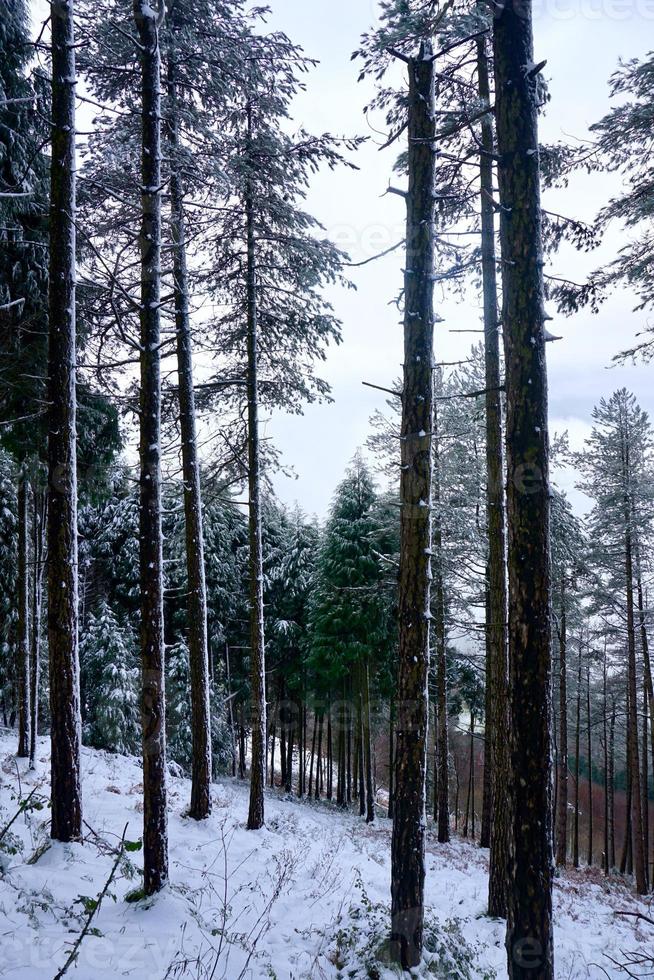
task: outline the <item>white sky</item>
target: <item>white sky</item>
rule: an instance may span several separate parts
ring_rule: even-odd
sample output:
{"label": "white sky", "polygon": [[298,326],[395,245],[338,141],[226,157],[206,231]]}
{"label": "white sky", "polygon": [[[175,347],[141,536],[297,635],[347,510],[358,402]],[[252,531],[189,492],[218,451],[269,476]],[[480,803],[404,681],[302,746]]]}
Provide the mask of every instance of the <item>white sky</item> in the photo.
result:
{"label": "white sky", "polygon": [[[279,475],[275,482],[279,496],[323,517],[349,459],[369,434],[369,416],[386,401],[384,394],[362,386],[364,379],[387,387],[400,372],[402,333],[396,308],[387,306],[401,286],[402,252],[351,272],[358,291],[335,291],[330,297],[343,324],[343,345],[330,353],[322,371],[333,387],[334,404],[308,407],[303,417],[276,416],[267,427],[298,476],[295,481]],[[588,126],[602,116],[609,106],[608,79],[620,59],[644,55],[654,44],[654,0],[536,0],[535,60],[549,59],[545,73],[550,85],[551,102],[541,124],[542,141],[586,137]],[[585,312],[568,319],[556,319],[550,329],[565,340],[548,345],[551,431],[569,429],[572,446],[580,446],[588,431],[593,404],[623,384],[635,392],[644,408],[654,413],[651,370],[648,366],[609,368],[613,354],[629,345],[648,320],[646,314],[633,314],[634,298],[626,294],[613,297],[597,316]],[[373,24],[377,8],[373,0],[273,0],[272,25],[284,30],[322,63],[309,77],[307,93],[297,101],[294,118],[311,130],[380,137],[371,132],[361,111],[372,93],[367,85],[357,84],[357,64],[349,61],[361,33]],[[398,196],[384,196],[398,146],[380,153],[372,140],[356,156],[360,170],[321,174],[314,182],[308,206],[324,223],[329,234],[347,247],[356,262],[403,238],[404,204]],[[615,175],[577,176],[566,190],[547,195],[546,207],[590,221],[620,183]],[[451,360],[465,354],[474,336],[449,333],[454,329],[478,329],[481,312],[477,297],[471,295],[467,306],[437,296],[438,311],[445,321],[437,326],[435,347],[438,360]],[[551,273],[578,279],[618,248],[622,234],[615,228],[599,252],[579,255],[567,247],[555,258]],[[571,479],[558,475],[557,480],[571,490]],[[581,508],[584,499],[574,491],[571,495]]]}

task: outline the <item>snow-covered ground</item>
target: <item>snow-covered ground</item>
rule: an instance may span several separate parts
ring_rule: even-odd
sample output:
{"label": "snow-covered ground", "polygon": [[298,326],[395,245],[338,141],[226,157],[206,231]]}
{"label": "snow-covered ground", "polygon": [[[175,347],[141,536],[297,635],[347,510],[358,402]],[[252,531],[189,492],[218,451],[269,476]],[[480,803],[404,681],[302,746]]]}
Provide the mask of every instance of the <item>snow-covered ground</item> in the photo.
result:
{"label": "snow-covered ground", "polygon": [[[215,784],[212,818],[199,824],[184,817],[189,791],[187,780],[170,778],[170,885],[156,899],[127,902],[124,897],[139,886],[140,851],[128,850],[67,975],[82,980],[125,976],[137,978],[193,977],[229,980],[359,977],[384,978],[392,975],[377,956],[388,921],[390,822],[382,819],[372,827],[327,805],[301,802],[270,792],[266,801],[266,830],[246,832],[247,786],[229,779]],[[112,869],[115,848],[126,824],[126,840],[137,842],[141,834],[141,774],[138,760],[83,749],[85,839],[82,844],[48,846],[48,808],[21,813],[0,845],[0,974],[19,980],[56,977]],[[428,939],[435,953],[430,976],[478,979],[506,976],[503,923],[485,917],[486,855],[473,845],[458,839],[444,847],[429,836],[427,881]],[[555,892],[557,978],[616,978],[625,976],[609,959],[623,960],[623,951],[654,948],[654,927],[632,916],[616,916],[616,910],[650,913],[621,886],[607,887],[599,872],[579,873],[558,880]],[[37,772],[28,772],[24,759],[16,764],[14,733],[0,733],[0,835],[17,808],[19,772],[23,799],[40,783],[32,802],[48,794],[48,741],[39,740]]]}

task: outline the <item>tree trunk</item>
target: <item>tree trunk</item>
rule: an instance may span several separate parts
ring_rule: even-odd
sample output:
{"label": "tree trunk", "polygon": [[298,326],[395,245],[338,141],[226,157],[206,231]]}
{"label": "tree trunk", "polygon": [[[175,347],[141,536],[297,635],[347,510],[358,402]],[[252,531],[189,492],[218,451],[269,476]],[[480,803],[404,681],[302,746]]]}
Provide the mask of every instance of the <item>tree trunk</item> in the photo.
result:
{"label": "tree trunk", "polygon": [[[205,819],[211,811],[211,783],[212,763],[207,622],[207,604],[204,559],[204,544],[200,474],[197,443],[193,378],[193,360],[190,318],[183,188],[178,159],[180,150],[176,68],[173,46],[176,32],[172,23],[173,39],[168,54],[167,76],[169,107],[167,130],[171,161],[170,186],[172,249],[179,394],[179,409],[184,497],[186,564],[188,587],[187,601],[192,743],[192,776],[189,815],[195,819]],[[174,20],[176,7],[169,2],[169,13]]]}
{"label": "tree trunk", "polygon": [[30,680],[29,606],[29,525],[28,482],[25,464],[20,467],[18,482],[17,506],[18,516],[18,540],[17,585],[18,608],[17,641],[18,744],[17,757],[28,758],[30,749],[30,725],[31,721],[30,698],[31,689]]}
{"label": "tree trunk", "polygon": [[434,556],[433,589],[434,626],[436,655],[436,710],[437,726],[437,835],[439,843],[447,843],[450,838],[449,781],[450,770],[449,757],[447,674],[447,638],[445,618],[445,591],[443,565],[442,523],[440,513],[441,502],[440,483],[440,452],[438,402],[434,402],[432,415],[433,497],[435,508],[433,524],[433,548]]}
{"label": "tree trunk", "polygon": [[593,862],[593,836],[594,832],[593,821],[593,795],[592,772],[592,740],[591,717],[590,673],[590,662],[587,663],[586,679],[587,683],[586,690],[587,736],[588,770],[588,777],[587,781],[589,802],[588,805],[589,810],[587,863],[590,868]]}
{"label": "tree trunk", "polygon": [[286,752],[285,778],[284,787],[285,792],[289,794],[292,792],[293,760],[293,755],[295,732],[296,727],[294,713],[293,713],[289,724],[287,733]]}
{"label": "tree trunk", "polygon": [[[352,714],[349,699],[345,706],[346,728],[346,797],[346,801],[348,805],[352,803]],[[343,693],[345,697],[345,689]]]}
{"label": "tree trunk", "polygon": [[[629,502],[625,500],[625,518],[626,524],[625,547],[625,568],[627,611],[628,663],[628,700],[630,765],[629,769],[632,801],[633,859],[637,894],[647,894],[646,858],[644,848],[643,819],[639,757],[638,728],[638,710],[634,613],[632,540],[631,527],[631,510]],[[626,449],[625,470],[629,474],[628,445]]]}
{"label": "tree trunk", "polygon": [[610,874],[611,867],[610,863],[609,824],[610,819],[609,804],[609,753],[607,711],[607,645],[605,641],[603,668],[603,717],[604,793],[604,870],[606,875]]}
{"label": "tree trunk", "polygon": [[561,577],[561,604],[559,626],[559,740],[558,763],[557,813],[556,824],[556,864],[565,868],[567,860],[568,785],[568,733],[567,710],[567,625],[565,572]]}
{"label": "tree trunk", "polygon": [[41,667],[41,632],[44,540],[45,505],[45,493],[33,487],[33,564],[32,587],[32,624],[30,659],[30,705],[31,713],[30,736],[30,769],[35,767],[36,740],[38,733],[40,675]]}
{"label": "tree trunk", "polygon": [[331,704],[328,705],[327,726],[327,799],[331,801],[333,794],[333,748],[332,727]]}
{"label": "tree trunk", "polygon": [[609,821],[608,828],[608,861],[609,869],[613,870],[616,864],[615,853],[615,799],[614,795],[615,761],[615,731],[616,709],[615,702],[613,699],[609,730],[608,775],[608,817]]}
{"label": "tree trunk", "polygon": [[399,575],[399,671],[397,691],[396,778],[391,857],[391,956],[404,970],[415,966],[421,961],[423,946],[425,859],[425,785],[428,718],[429,624],[430,617],[433,387],[433,313],[435,145],[435,71],[431,44],[423,41],[418,56],[409,61],[408,175],[406,249],[403,389],[402,393],[400,570]]}
{"label": "tree trunk", "polygon": [[316,800],[320,799],[322,788],[323,777],[322,776],[322,750],[324,719],[324,712],[320,712],[319,721],[318,737],[317,750],[316,779],[315,788],[315,798]]}
{"label": "tree trunk", "polygon": [[579,868],[579,804],[580,764],[580,737],[581,715],[581,675],[582,671],[581,650],[580,644],[577,680],[576,721],[575,744],[575,791],[574,814],[573,845],[573,864],[575,868]]}
{"label": "tree trunk", "polygon": [[468,837],[470,822],[472,826],[472,837],[474,840],[474,720],[474,714],[471,713],[469,735],[469,760],[468,783],[466,803],[466,810],[463,833],[463,837]]}
{"label": "tree trunk", "polygon": [[[265,748],[266,716],[265,689],[265,659],[263,585],[258,397],[258,328],[254,192],[250,178],[248,178],[245,204],[247,232],[247,356],[249,533],[250,626],[252,758],[251,767],[250,799],[247,828],[251,830],[262,828],[264,822]],[[248,105],[248,141],[251,136],[251,107]]]}
{"label": "tree trunk", "polygon": [[51,9],[52,65],[50,236],[49,260],[48,445],[48,630],[51,730],[51,837],[61,841],[79,840],[82,829],[82,807],[80,773],[81,729],[79,681],[76,438],[76,238],[75,87],[76,81],[73,0],[52,0]]}
{"label": "tree trunk", "polygon": [[549,558],[550,498],[548,464],[547,397],[539,158],[537,81],[533,69],[532,4],[498,6],[493,23],[502,260],[504,264],[502,321],[505,351],[507,411],[506,429],[507,459],[508,564],[511,733],[513,798],[506,797],[512,809],[512,865],[507,952],[509,977],[549,980],[554,976],[552,932],[551,694],[551,640]]}
{"label": "tree trunk", "polygon": [[232,777],[236,777],[237,760],[236,732],[233,705],[233,695],[231,681],[231,673],[229,647],[228,642],[225,640],[225,654],[226,674],[227,694],[229,718],[231,737],[232,759]]}
{"label": "tree trunk", "polygon": [[649,892],[649,806],[648,793],[649,773],[648,728],[648,703],[647,692],[643,689],[643,719],[642,742],[642,764],[641,769],[642,777],[641,794],[643,834],[643,847],[645,859],[645,877],[647,889]]}
{"label": "tree trunk", "polygon": [[389,786],[388,787],[388,804],[387,817],[392,820],[394,815],[394,772],[395,768],[394,751],[394,739],[395,737],[393,711],[393,706],[391,703],[391,711],[389,723],[389,754],[388,777]]}
{"label": "tree trunk", "polygon": [[141,233],[140,378],[140,559],[143,752],[144,816],[144,892],[149,895],[161,890],[168,877],[164,640],[161,476],[161,373],[160,362],[161,214],[161,125],[160,59],[157,16],[145,0],[134,0],[134,15],[140,41],[142,142],[141,193],[142,221]]}
{"label": "tree trunk", "polygon": [[[312,734],[310,760],[309,768],[308,791],[309,800],[312,796],[314,765],[316,757],[316,746],[318,722],[318,714],[315,710],[314,715],[313,730]],[[317,783],[317,768],[316,770],[316,785]]]}
{"label": "tree trunk", "polygon": [[[494,144],[492,116],[488,114],[481,121],[480,187],[481,191],[481,236],[484,318],[486,418],[487,510],[488,536],[488,610],[486,634],[486,669],[489,711],[486,721],[485,766],[487,752],[490,771],[490,803],[489,916],[507,917],[508,912],[508,887],[510,836],[510,812],[507,803],[511,759],[506,733],[510,729],[508,652],[506,635],[507,599],[505,546],[506,542],[503,458],[499,328],[497,298],[497,275],[493,187],[493,162]],[[490,90],[486,39],[477,40],[477,53],[480,99],[490,106]],[[485,846],[486,832],[484,828],[481,844]]]}
{"label": "tree trunk", "polygon": [[369,665],[367,661],[363,664],[363,723],[362,727],[363,743],[363,750],[362,757],[365,770],[366,823],[373,823],[375,816],[375,791],[372,758],[372,739],[370,705]]}

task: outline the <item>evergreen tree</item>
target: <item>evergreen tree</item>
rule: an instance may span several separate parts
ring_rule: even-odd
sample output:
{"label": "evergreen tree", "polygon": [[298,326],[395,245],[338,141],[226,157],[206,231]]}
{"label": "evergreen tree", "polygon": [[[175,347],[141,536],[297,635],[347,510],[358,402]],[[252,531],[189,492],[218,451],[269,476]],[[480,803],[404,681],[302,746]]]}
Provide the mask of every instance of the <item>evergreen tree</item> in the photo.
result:
{"label": "evergreen tree", "polygon": [[123,754],[133,754],[138,751],[140,727],[139,692],[139,677],[135,636],[130,627],[122,627],[109,605],[103,599],[96,614],[91,612],[81,638],[80,649],[83,731],[84,741],[91,746]]}
{"label": "evergreen tree", "polygon": [[80,726],[78,636],[78,607],[76,380],[77,353],[76,334],[76,187],[75,120],[76,50],[73,0],[54,0],[51,6],[52,99],[51,122],[52,128],[49,232],[48,383],[48,642],[50,665],[52,838],[63,841],[78,840],[82,831],[82,808],[80,774]]}
{"label": "evergreen tree", "polygon": [[384,556],[378,551],[388,531],[382,522],[387,518],[377,510],[377,499],[371,475],[361,456],[357,453],[345,478],[336,490],[318,554],[314,584],[309,607],[309,663],[320,689],[330,691],[343,709],[337,718],[339,745],[339,774],[337,802],[347,806],[345,743],[350,727],[347,704],[355,703],[363,728],[366,818],[374,819],[374,789],[372,785],[370,713],[370,676],[375,680],[380,663],[380,653],[393,648],[394,617],[389,614],[389,598],[384,585]]}
{"label": "evergreen tree", "polygon": [[0,449],[0,692],[2,717],[4,726],[12,725],[16,710],[15,638],[17,623],[17,610],[13,597],[15,593],[15,572],[17,560],[17,508],[15,467],[7,453]]}
{"label": "evergreen tree", "polygon": [[[534,61],[531,3],[498,7],[493,23],[496,121],[503,285],[502,325],[505,351],[509,624],[512,779],[504,782],[512,787],[512,851],[507,949],[508,970],[511,980],[533,975],[534,965],[544,980],[554,977],[552,930],[551,715],[551,640],[549,550],[549,452],[547,428],[547,383],[539,145],[537,120],[541,94],[538,78],[542,66]],[[532,944],[538,962],[523,954],[525,944]]]}
{"label": "evergreen tree", "polygon": [[[600,571],[613,613],[621,619],[621,630],[627,649],[628,777],[633,810],[633,859],[637,889],[641,894],[647,892],[647,869],[645,853],[640,759],[642,752],[639,741],[640,715],[636,654],[637,648],[637,559],[650,535],[654,516],[652,485],[652,431],[649,419],[628,391],[620,389],[607,400],[602,399],[593,412],[593,430],[578,461],[583,474],[582,487],[595,503],[589,519],[589,537],[592,543],[591,560]],[[616,595],[623,597],[616,609],[615,602]]]}

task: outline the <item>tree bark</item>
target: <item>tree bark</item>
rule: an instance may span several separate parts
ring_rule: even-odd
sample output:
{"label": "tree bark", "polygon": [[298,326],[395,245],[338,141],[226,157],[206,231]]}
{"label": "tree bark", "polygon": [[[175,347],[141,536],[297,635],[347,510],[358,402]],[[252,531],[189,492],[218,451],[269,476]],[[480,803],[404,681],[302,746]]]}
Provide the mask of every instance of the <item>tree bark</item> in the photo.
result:
{"label": "tree bark", "polygon": [[51,837],[61,841],[79,840],[82,829],[82,806],[80,772],[81,734],[78,633],[77,493],[76,458],[76,233],[75,88],[76,80],[73,0],[52,0],[51,9],[52,64],[50,235],[49,261],[48,444],[48,633],[51,729]]}
{"label": "tree bark", "polygon": [[[633,562],[631,520],[631,510],[629,501],[625,498],[625,519],[626,523],[625,546],[625,563],[628,653],[628,676],[629,752],[630,760],[629,773],[632,799],[633,859],[637,894],[647,894],[646,862],[644,848],[643,821],[638,735],[638,711],[633,582]],[[628,445],[625,445],[625,473],[629,473]]]}
{"label": "tree bark", "polygon": [[31,690],[30,679],[29,608],[29,525],[28,482],[25,464],[19,469],[17,501],[18,532],[17,593],[18,600],[17,651],[18,748],[17,757],[29,758],[31,736],[30,731],[31,720],[30,699]]}
{"label": "tree bark", "polygon": [[[179,409],[184,497],[186,560],[188,587],[187,605],[191,708],[192,762],[190,816],[195,819],[204,819],[211,813],[211,791],[212,757],[209,682],[209,661],[201,486],[197,443],[193,378],[193,362],[189,299],[184,192],[179,163],[180,142],[176,61],[172,45],[168,52],[167,79],[169,106],[167,131],[171,160],[170,186],[171,224],[173,251],[173,274],[178,375]],[[174,44],[175,4],[169,2],[169,12]]]}
{"label": "tree bark", "polygon": [[582,671],[581,648],[580,644],[577,680],[576,715],[575,748],[575,791],[574,814],[573,841],[573,864],[575,868],[579,868],[579,822],[580,814],[579,810],[580,764],[580,740],[581,718],[581,675]]}
{"label": "tree bark", "polygon": [[568,785],[568,733],[567,710],[567,621],[565,572],[561,577],[561,604],[559,624],[559,741],[558,764],[557,813],[556,824],[556,864],[565,868],[567,861]]}
{"label": "tree bark", "polygon": [[31,713],[30,736],[30,768],[35,768],[36,740],[38,733],[40,676],[41,666],[41,634],[44,536],[45,508],[45,493],[33,486],[33,552],[31,645],[30,650],[30,707]]}
{"label": "tree bark", "polygon": [[645,877],[647,890],[649,891],[649,808],[648,792],[649,772],[648,731],[648,703],[647,692],[643,689],[643,719],[642,742],[642,763],[641,770],[642,780],[641,791],[643,838],[643,848],[645,859]]}
{"label": "tree bark", "polygon": [[237,761],[236,731],[233,704],[233,697],[231,681],[231,673],[229,645],[226,639],[225,644],[225,655],[226,675],[227,693],[229,720],[231,737],[232,761],[232,777],[236,777]]}
{"label": "tree bark", "polygon": [[493,23],[499,187],[501,212],[501,247],[504,273],[502,318],[505,352],[507,410],[506,431],[507,455],[508,570],[512,781],[512,857],[507,954],[510,979],[551,980],[554,974],[552,931],[552,883],[553,869],[551,793],[551,644],[549,550],[550,500],[548,462],[547,390],[541,221],[537,83],[534,70],[531,3],[498,5]]}
{"label": "tree bark", "polygon": [[609,730],[608,775],[607,781],[608,785],[608,791],[607,795],[608,799],[608,858],[607,856],[609,870],[613,870],[616,864],[615,855],[615,814],[614,791],[615,743],[615,730],[616,710],[615,701],[612,701],[612,706]]}
{"label": "tree bark", "polygon": [[589,802],[588,803],[589,811],[588,831],[589,837],[588,841],[587,860],[588,867],[591,867],[593,862],[593,836],[594,832],[593,821],[593,795],[592,772],[592,739],[591,716],[590,673],[590,662],[588,662],[586,673],[586,703],[587,725],[588,780],[587,781]]}
{"label": "tree bark", "polygon": [[[260,469],[258,395],[258,328],[255,218],[253,173],[249,173],[246,185],[245,209],[247,232],[247,384],[249,524],[249,574],[252,750],[250,797],[247,828],[253,830],[261,828],[264,822],[265,750],[266,714],[265,689],[265,651],[264,628]],[[248,147],[252,136],[252,112],[248,105]],[[248,160],[247,166],[254,171],[254,163]]]}
{"label": "tree bark", "polygon": [[388,804],[387,817],[392,820],[394,816],[394,771],[395,767],[394,750],[395,728],[393,714],[393,706],[391,703],[391,710],[389,724],[389,752],[388,779],[389,783],[388,790]]}
{"label": "tree bark", "polygon": [[391,857],[391,956],[404,970],[416,966],[421,961],[423,946],[425,859],[425,788],[428,717],[429,625],[430,617],[433,387],[433,313],[435,146],[435,71],[431,43],[423,42],[417,56],[409,61],[408,132],[408,162],[409,184],[407,196],[406,266],[404,284],[405,311],[401,441],[401,511],[399,593],[399,663],[396,741],[396,777]]}
{"label": "tree bark", "polygon": [[319,723],[317,749],[315,796],[316,800],[320,799],[322,788],[323,777],[322,776],[322,746],[323,738],[324,716],[324,712],[321,711],[319,718]]}
{"label": "tree bark", "polygon": [[142,219],[140,242],[141,255],[140,352],[140,559],[144,828],[143,845],[145,894],[150,895],[160,890],[168,879],[164,640],[161,476],[161,371],[160,367],[161,213],[161,103],[158,17],[145,0],[134,0],[134,16],[140,42],[142,143],[141,180],[141,199]]}
{"label": "tree bark", "polygon": [[432,430],[433,484],[433,497],[435,508],[433,524],[433,550],[434,554],[433,587],[433,606],[435,617],[434,627],[436,654],[436,678],[437,758],[437,835],[439,843],[447,843],[450,838],[449,780],[450,772],[448,716],[447,646],[447,635],[445,617],[445,590],[443,566],[443,542],[442,535],[440,477],[441,465],[439,431],[438,403],[434,401]]}
{"label": "tree bark", "polygon": [[[506,633],[507,604],[505,507],[502,438],[502,405],[500,389],[500,357],[493,179],[494,138],[492,117],[490,113],[481,120],[480,185],[481,195],[481,237],[484,321],[486,408],[487,517],[488,529],[488,613],[486,633],[486,673],[489,696],[486,724],[485,763],[490,767],[490,796],[489,829],[482,828],[482,846],[486,846],[486,833],[490,830],[489,882],[489,916],[507,917],[508,911],[508,885],[510,834],[510,812],[507,806],[510,763],[509,743],[506,736],[510,726],[508,651]],[[489,107],[491,99],[486,38],[477,40],[477,54],[480,100]]]}
{"label": "tree bark", "polygon": [[363,749],[362,758],[365,768],[365,773],[366,823],[374,823],[375,815],[375,794],[372,758],[372,739],[370,705],[369,665],[367,659],[363,666],[363,698],[362,711],[363,715],[362,722]]}

